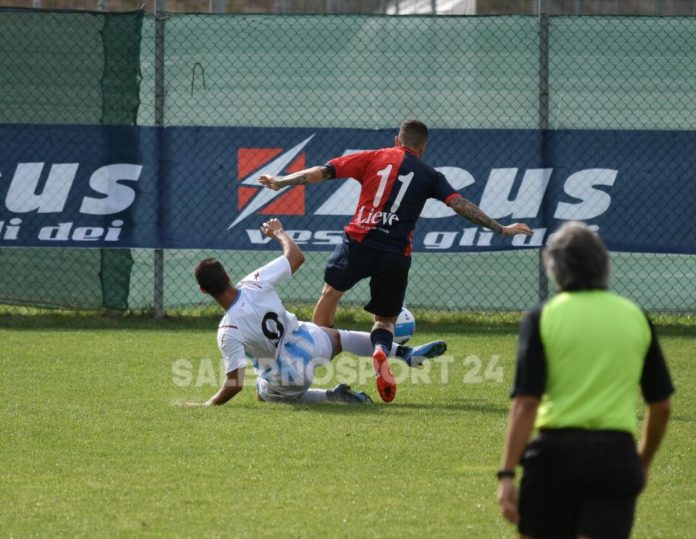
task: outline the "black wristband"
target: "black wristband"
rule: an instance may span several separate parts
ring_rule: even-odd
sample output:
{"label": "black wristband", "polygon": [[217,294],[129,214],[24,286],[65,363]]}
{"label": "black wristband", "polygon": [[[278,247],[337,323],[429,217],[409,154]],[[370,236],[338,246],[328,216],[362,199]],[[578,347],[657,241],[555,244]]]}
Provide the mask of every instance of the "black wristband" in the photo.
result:
{"label": "black wristband", "polygon": [[505,478],[509,478],[514,479],[516,474],[514,470],[509,470],[501,469],[496,472],[496,476],[498,480]]}

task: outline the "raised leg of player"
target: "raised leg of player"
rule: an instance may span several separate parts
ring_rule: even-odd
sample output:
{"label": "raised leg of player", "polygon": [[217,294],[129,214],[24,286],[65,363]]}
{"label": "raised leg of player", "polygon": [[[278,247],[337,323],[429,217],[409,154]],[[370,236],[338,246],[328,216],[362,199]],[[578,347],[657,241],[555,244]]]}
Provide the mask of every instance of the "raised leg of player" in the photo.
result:
{"label": "raised leg of player", "polygon": [[[337,330],[330,328],[323,328],[328,334],[332,340],[334,356],[343,351],[362,357],[370,357],[374,351],[369,333],[349,330]],[[440,356],[448,350],[445,341],[439,340],[426,343],[422,345],[411,347],[404,345],[392,344],[388,357],[397,357],[411,367],[420,366],[425,360]]]}
{"label": "raised leg of player", "polygon": [[370,334],[374,350],[380,347],[383,349],[384,353],[388,355],[393,343],[395,326],[397,318],[397,316],[387,317],[375,315],[375,321]]}
{"label": "raised leg of player", "polygon": [[375,315],[375,321],[372,331],[370,335],[374,350],[372,357],[373,366],[376,373],[376,385],[381,398],[385,402],[390,402],[395,398],[396,392],[396,380],[390,368],[388,359],[388,355],[393,345],[394,331],[397,316],[389,317]]}
{"label": "raised leg of player", "polygon": [[344,293],[325,283],[320,297],[314,309],[312,321],[319,326],[330,328],[334,326],[336,313],[338,305]]}
{"label": "raised leg of player", "polygon": [[[374,353],[374,348],[371,339],[370,334],[366,332],[343,330],[335,330],[339,338],[340,349],[337,352],[344,351],[363,357],[369,357]],[[393,343],[389,353],[391,357],[395,356],[398,347],[397,343]]]}

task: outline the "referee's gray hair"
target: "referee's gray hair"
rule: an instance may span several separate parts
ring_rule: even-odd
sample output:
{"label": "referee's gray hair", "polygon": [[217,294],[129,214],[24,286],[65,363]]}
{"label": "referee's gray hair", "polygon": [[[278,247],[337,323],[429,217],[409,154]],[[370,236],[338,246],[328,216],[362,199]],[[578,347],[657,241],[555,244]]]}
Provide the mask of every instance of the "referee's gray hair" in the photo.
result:
{"label": "referee's gray hair", "polygon": [[610,262],[608,253],[605,245],[601,238],[584,223],[577,221],[571,221],[564,224],[551,238],[543,252],[543,258],[545,270],[550,279],[554,281],[560,291],[570,291],[604,289],[608,288],[610,269]]}

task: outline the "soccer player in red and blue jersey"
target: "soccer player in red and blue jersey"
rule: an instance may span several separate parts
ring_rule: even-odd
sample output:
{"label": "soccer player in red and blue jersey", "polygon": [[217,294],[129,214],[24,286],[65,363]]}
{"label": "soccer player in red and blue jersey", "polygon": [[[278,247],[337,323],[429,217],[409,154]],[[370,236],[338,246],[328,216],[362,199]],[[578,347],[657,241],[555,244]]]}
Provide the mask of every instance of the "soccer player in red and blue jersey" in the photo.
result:
{"label": "soccer player in red and blue jersey", "polygon": [[417,120],[405,120],[401,125],[393,147],[361,152],[333,159],[324,165],[310,168],[285,176],[260,176],[259,183],[276,191],[287,186],[314,184],[333,178],[355,178],[361,185],[361,194],[352,220],[345,228],[344,240],[336,249],[328,262],[325,272],[325,286],[314,310],[313,323],[332,328],[337,307],[342,295],[359,281],[369,276],[371,300],[364,308],[373,314],[375,322],[371,334],[374,349],[373,362],[377,375],[377,387],[384,402],[394,400],[396,385],[387,360],[387,351],[391,348],[395,323],[403,304],[411,261],[412,241],[415,225],[427,200],[432,197],[443,202],[464,218],[502,235],[533,234],[526,224],[520,223],[504,226],[488,216],[479,208],[461,196],[441,174],[421,160],[427,144],[428,130],[425,124]]}

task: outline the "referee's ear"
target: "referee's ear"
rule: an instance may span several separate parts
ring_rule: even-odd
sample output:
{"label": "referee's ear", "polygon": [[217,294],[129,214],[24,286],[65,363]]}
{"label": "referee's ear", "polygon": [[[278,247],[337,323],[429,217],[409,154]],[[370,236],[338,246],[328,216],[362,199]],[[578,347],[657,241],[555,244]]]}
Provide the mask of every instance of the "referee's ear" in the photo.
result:
{"label": "referee's ear", "polygon": [[395,147],[401,147],[402,145],[402,143],[398,135],[394,137],[394,143]]}

